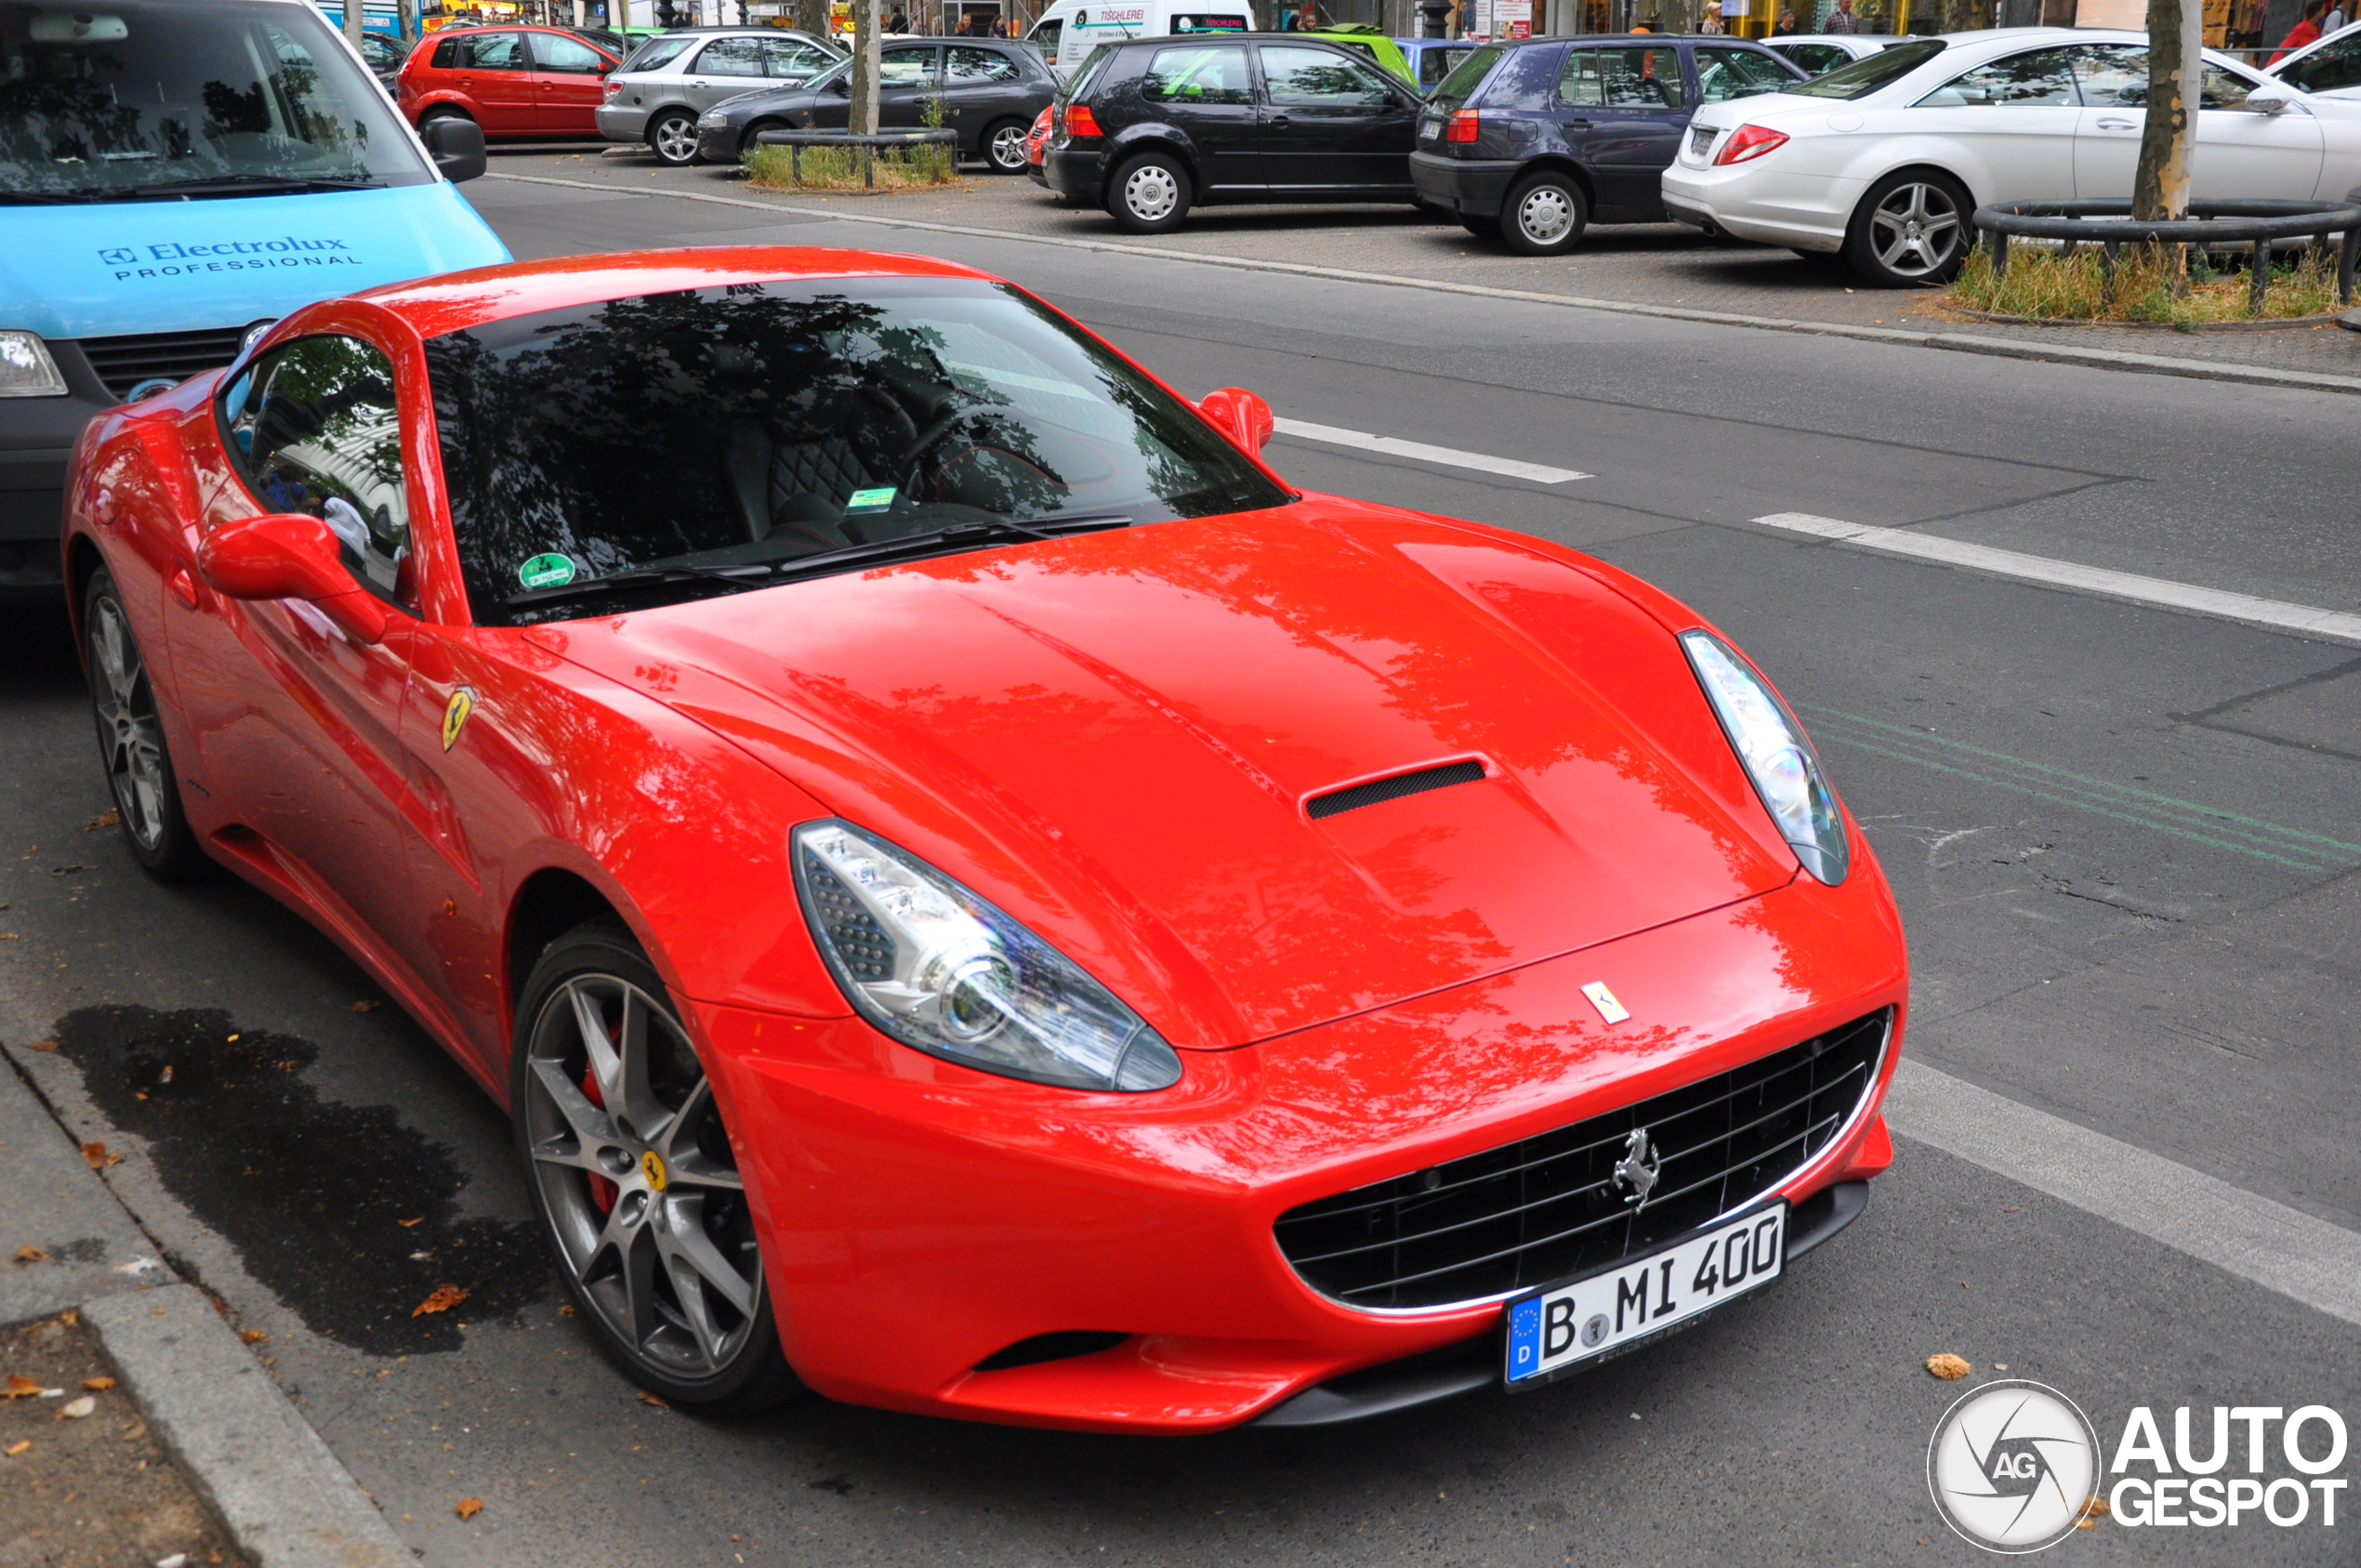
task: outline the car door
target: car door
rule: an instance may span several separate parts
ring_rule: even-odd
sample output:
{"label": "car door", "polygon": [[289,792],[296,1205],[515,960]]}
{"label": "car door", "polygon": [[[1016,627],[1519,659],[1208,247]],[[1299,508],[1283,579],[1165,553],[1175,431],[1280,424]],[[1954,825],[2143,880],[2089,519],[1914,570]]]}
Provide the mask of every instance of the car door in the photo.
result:
{"label": "car door", "polygon": [[1389,82],[1384,73],[1338,48],[1310,44],[1259,44],[1264,95],[1262,161],[1265,181],[1275,198],[1290,191],[1363,193],[1378,199],[1405,194],[1410,190],[1407,159],[1415,137],[1417,106],[1410,94]]}
{"label": "car door", "polygon": [[1024,72],[1016,61],[998,50],[954,44],[945,47],[943,72],[945,123],[957,130],[961,147],[977,149],[983,129],[998,121],[1010,119],[1028,124],[1039,106],[1032,102]]}
{"label": "car door", "polygon": [[606,74],[617,63],[584,40],[555,33],[534,33],[526,35],[531,56],[537,127],[552,135],[588,136],[597,135],[596,112],[602,99]]}
{"label": "car door", "polygon": [[911,129],[923,127],[927,102],[941,91],[941,48],[932,45],[890,46],[881,51],[879,72],[879,129]]}
{"label": "car door", "polygon": [[215,489],[204,529],[262,512],[303,512],[322,519],[338,538],[345,565],[357,584],[392,607],[385,633],[376,643],[352,639],[306,600],[232,600],[204,588],[174,600],[166,629],[178,669],[204,669],[207,678],[183,684],[183,711],[220,804],[268,847],[270,865],[400,955],[399,931],[414,916],[403,874],[408,838],[428,817],[400,737],[419,603],[410,548],[412,481],[388,356],[360,337],[330,334],[295,339],[258,358],[222,396],[221,415],[237,470]]}
{"label": "car door", "polygon": [[[2205,68],[2191,171],[2191,193],[2195,198],[2310,198],[2320,181],[2324,140],[2317,121],[2294,107],[2275,117],[2227,105],[2244,105],[2251,84],[2210,62]],[[2074,49],[2074,67],[2082,100],[2075,147],[2076,196],[2127,200],[2132,192],[2148,89],[2146,48],[2136,45],[2090,45]]]}
{"label": "car door", "polygon": [[2077,143],[2083,112],[2076,86],[2071,48],[2051,47],[2011,55],[1968,70],[1919,99],[1896,122],[1914,134],[1938,136],[1962,150],[1951,171],[1966,179],[1978,201],[2066,200],[2077,193]]}
{"label": "car door", "polygon": [[1561,98],[1572,95],[1567,108],[1582,111],[1561,121],[1596,183],[1600,217],[1617,221],[1648,220],[1661,216],[1660,187],[1662,172],[1672,162],[1692,112],[1677,47],[1661,44],[1572,50],[1562,76]]}
{"label": "car door", "polygon": [[463,38],[457,79],[460,89],[476,106],[480,125],[487,136],[524,136],[538,130],[535,87],[522,32],[496,31],[470,34]]}
{"label": "car door", "polygon": [[727,99],[765,86],[767,83],[762,40],[751,37],[724,37],[708,41],[685,72],[683,96],[689,107],[700,113]]}
{"label": "car door", "polygon": [[1261,147],[1261,111],[1256,101],[1245,44],[1192,42],[1156,49],[1150,58],[1138,87],[1143,116],[1167,123],[1183,135],[1195,152],[1202,194],[1219,199],[1262,191],[1266,185]]}

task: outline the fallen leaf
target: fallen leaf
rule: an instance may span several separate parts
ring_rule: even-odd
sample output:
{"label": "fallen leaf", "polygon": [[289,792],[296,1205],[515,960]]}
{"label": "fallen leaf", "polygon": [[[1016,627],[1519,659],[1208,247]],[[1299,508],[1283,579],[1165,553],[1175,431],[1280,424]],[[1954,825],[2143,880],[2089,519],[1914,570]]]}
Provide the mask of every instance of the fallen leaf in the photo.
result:
{"label": "fallen leaf", "polygon": [[2097,1517],[2108,1516],[2111,1512],[2111,1506],[2106,1496],[2103,1494],[2094,1494],[2087,1499],[2082,1511],[2085,1516]]}
{"label": "fallen leaf", "polygon": [[31,1449],[33,1445],[31,1440],[22,1440],[8,1446],[6,1450],[7,1456],[13,1457],[20,1456]]}
{"label": "fallen leaf", "polygon": [[240,1330],[238,1336],[243,1342],[250,1345],[266,1342],[270,1336],[264,1331],[249,1328]]}
{"label": "fallen leaf", "polygon": [[356,1013],[367,1013],[375,1010],[382,1005],[377,1000],[359,1000],[351,1004],[351,1010]]}
{"label": "fallen leaf", "polygon": [[83,1388],[92,1391],[104,1391],[117,1387],[117,1380],[112,1377],[100,1376],[83,1379]]}
{"label": "fallen leaf", "polygon": [[414,1318],[425,1314],[444,1312],[467,1299],[468,1292],[455,1285],[446,1284],[439,1286],[415,1309],[412,1314]]}
{"label": "fallen leaf", "polygon": [[2094,1517],[2083,1516],[2077,1521],[2076,1528],[2079,1530],[2092,1530],[2096,1528],[2097,1521]]}
{"label": "fallen leaf", "polygon": [[642,1403],[660,1408],[668,1408],[668,1401],[647,1390],[642,1390],[638,1391],[638,1399]]}
{"label": "fallen leaf", "polygon": [[57,1419],[79,1419],[90,1416],[95,1410],[97,1402],[94,1397],[86,1394],[69,1402],[59,1409]]}
{"label": "fallen leaf", "polygon": [[484,1505],[481,1498],[471,1496],[461,1499],[455,1507],[455,1513],[463,1522],[468,1521],[482,1511]]}
{"label": "fallen leaf", "polygon": [[0,1398],[15,1399],[40,1395],[43,1386],[39,1380],[18,1374],[10,1374],[4,1392],[0,1392]]}
{"label": "fallen leaf", "polygon": [[44,1249],[30,1244],[20,1245],[13,1256],[13,1261],[20,1264],[38,1263],[47,1260],[49,1256]]}
{"label": "fallen leaf", "polygon": [[58,1048],[56,1041],[45,1039],[28,1042],[23,1048],[33,1051],[41,1052],[54,1051]]}
{"label": "fallen leaf", "polygon": [[121,818],[119,810],[111,810],[85,822],[82,830],[86,833],[94,833],[120,825]]}
{"label": "fallen leaf", "polygon": [[113,1165],[123,1163],[125,1156],[110,1153],[102,1140],[81,1144],[81,1153],[86,1164],[94,1170],[102,1170]]}
{"label": "fallen leaf", "polygon": [[18,933],[8,932],[0,934],[0,941],[12,942],[21,940]]}
{"label": "fallen leaf", "polygon": [[1956,1354],[1943,1352],[1930,1356],[1924,1364],[1926,1370],[1935,1377],[1945,1380],[1956,1380],[1969,1375],[1972,1370],[1972,1364]]}
{"label": "fallen leaf", "polygon": [[559,1314],[563,1317],[572,1317],[577,1315],[577,1310],[571,1304],[561,1304],[558,1309]]}
{"label": "fallen leaf", "polygon": [[405,1228],[415,1227],[423,1222],[424,1216],[407,1219],[399,1219],[395,1222],[400,1226]]}

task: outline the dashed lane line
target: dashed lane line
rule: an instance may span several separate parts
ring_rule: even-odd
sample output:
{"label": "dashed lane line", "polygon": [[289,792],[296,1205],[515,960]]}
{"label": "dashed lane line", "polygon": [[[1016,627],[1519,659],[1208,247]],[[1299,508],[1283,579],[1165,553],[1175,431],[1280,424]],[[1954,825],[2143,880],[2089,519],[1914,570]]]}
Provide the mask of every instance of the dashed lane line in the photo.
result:
{"label": "dashed lane line", "polygon": [[1912,532],[1790,512],[1753,518],[1756,524],[1885,553],[1925,560],[2124,601],[2155,606],[2291,632],[2328,641],[2361,645],[2361,615],[2097,567]]}
{"label": "dashed lane line", "polygon": [[1305,441],[1388,455],[1436,465],[1466,468],[1547,484],[1555,484],[1595,477],[1589,473],[1459,450],[1290,418],[1275,418],[1273,426],[1279,434]]}

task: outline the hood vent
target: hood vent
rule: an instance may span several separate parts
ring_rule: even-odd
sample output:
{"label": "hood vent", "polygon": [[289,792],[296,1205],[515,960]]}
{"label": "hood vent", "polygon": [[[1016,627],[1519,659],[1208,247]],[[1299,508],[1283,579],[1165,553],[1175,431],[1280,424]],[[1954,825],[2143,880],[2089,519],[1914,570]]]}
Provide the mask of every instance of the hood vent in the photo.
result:
{"label": "hood vent", "polygon": [[1307,815],[1316,820],[1369,806],[1447,786],[1479,781],[1484,777],[1484,765],[1471,759],[1416,770],[1312,797],[1306,805]]}

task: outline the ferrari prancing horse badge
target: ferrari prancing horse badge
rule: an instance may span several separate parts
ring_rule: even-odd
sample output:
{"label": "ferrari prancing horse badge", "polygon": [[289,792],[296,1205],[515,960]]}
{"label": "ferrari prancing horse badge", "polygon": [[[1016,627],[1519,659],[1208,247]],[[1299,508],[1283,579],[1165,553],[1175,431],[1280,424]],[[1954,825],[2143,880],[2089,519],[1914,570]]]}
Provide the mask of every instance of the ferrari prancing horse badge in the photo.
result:
{"label": "ferrari prancing horse badge", "polygon": [[474,693],[468,688],[460,687],[454,691],[447,704],[442,725],[442,744],[444,751],[449,752],[456,743],[475,706]]}

